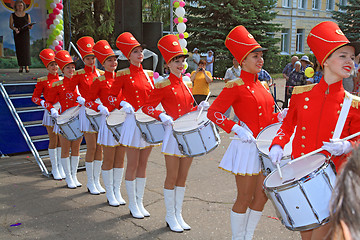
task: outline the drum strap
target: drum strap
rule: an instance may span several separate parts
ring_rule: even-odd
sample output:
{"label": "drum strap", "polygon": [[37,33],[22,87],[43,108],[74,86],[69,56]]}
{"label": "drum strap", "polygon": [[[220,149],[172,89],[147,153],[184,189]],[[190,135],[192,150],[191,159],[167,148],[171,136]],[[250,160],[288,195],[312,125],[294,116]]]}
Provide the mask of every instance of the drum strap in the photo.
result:
{"label": "drum strap", "polygon": [[154,85],[152,84],[151,80],[148,75],[146,71],[143,71],[148,81],[152,88],[153,89],[154,89]]}
{"label": "drum strap", "polygon": [[100,75],[100,73],[98,69],[95,70],[96,72],[98,78]]}
{"label": "drum strap", "polygon": [[352,95],[346,91],[345,90],[345,95],[342,108],[336,125],[333,136],[333,139],[339,139],[341,135],[346,119],[352,102]]}
{"label": "drum strap", "polygon": [[188,87],[186,83],[183,82],[184,85],[192,97],[194,101],[194,104],[195,102],[198,106],[198,104],[195,99],[192,93]]}

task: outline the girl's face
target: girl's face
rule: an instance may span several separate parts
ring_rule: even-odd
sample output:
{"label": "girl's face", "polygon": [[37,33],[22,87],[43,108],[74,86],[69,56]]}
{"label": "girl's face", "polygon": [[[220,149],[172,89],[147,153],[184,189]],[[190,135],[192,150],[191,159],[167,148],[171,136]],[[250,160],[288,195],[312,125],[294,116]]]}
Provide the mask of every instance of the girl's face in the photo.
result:
{"label": "girl's face", "polygon": [[114,72],[116,69],[118,65],[118,63],[115,56],[114,56],[107,58],[105,61],[103,65],[106,71],[110,72]]}
{"label": "girl's face", "polygon": [[134,48],[130,54],[129,59],[131,64],[136,65],[141,64],[143,61],[144,57],[143,52],[143,48],[141,46],[137,46],[139,47]]}
{"label": "girl's face", "polygon": [[333,74],[337,75],[339,79],[348,78],[353,70],[354,69],[355,51],[354,47],[350,46],[345,46],[338,49],[334,52],[325,60],[324,65],[324,70],[326,67],[329,71],[329,74]]}
{"label": "girl's face", "polygon": [[49,72],[50,73],[53,75],[56,75],[58,71],[59,68],[57,63],[55,62],[50,62],[52,63],[48,64],[47,69]]}
{"label": "girl's face", "polygon": [[69,64],[67,64],[63,69],[64,76],[69,77],[67,78],[71,78],[73,75],[75,71],[75,64],[71,63]]}
{"label": "girl's face", "polygon": [[177,76],[180,76],[181,72],[182,73],[185,66],[185,57],[183,56],[184,57],[176,58],[172,60],[168,63],[168,66],[170,70],[170,72]]}
{"label": "girl's face", "polygon": [[243,60],[241,68],[249,73],[256,74],[261,71],[262,68],[264,63],[263,56],[263,52],[261,51],[259,52],[252,52]]}
{"label": "girl's face", "polygon": [[93,67],[95,64],[95,56],[87,56],[83,59],[86,66]]}

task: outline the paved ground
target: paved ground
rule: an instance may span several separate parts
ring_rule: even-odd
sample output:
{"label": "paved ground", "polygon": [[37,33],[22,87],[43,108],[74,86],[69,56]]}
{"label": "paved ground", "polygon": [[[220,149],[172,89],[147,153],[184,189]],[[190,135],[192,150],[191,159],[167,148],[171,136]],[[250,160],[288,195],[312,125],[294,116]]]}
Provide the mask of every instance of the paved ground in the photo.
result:
{"label": "paved ground", "polygon": [[[231,239],[231,234],[229,214],[236,194],[236,190],[233,176],[217,168],[220,161],[230,141],[229,136],[221,130],[220,134],[222,142],[214,151],[204,156],[194,158],[187,182],[187,189],[183,209],[183,215],[185,219],[191,226],[192,230],[181,233],[174,233],[169,231],[165,224],[165,210],[163,198],[163,183],[165,175],[165,165],[159,147],[154,148],[150,156],[147,172],[147,183],[144,200],[145,205],[151,214],[151,217],[140,220],[130,217],[127,206],[111,207],[107,205],[105,195],[95,196],[88,194],[85,186],[73,190],[67,189],[64,181],[55,181],[42,176],[34,158],[28,154],[0,158],[0,239],[50,239],[54,240],[71,239],[198,239]],[[272,204],[268,201],[253,239],[300,239],[299,233],[289,231],[276,219],[276,215]],[[211,85],[212,95],[217,95],[223,87],[223,82],[216,82]],[[81,182],[86,185],[86,171],[80,171],[78,175]],[[123,197],[127,200],[125,185],[123,182],[122,187]],[[281,80],[277,80],[278,88],[283,84]],[[45,165],[50,166],[48,159],[44,159]],[[7,73],[10,81],[9,75],[16,76],[15,73]],[[1,79],[5,73],[0,70]]]}

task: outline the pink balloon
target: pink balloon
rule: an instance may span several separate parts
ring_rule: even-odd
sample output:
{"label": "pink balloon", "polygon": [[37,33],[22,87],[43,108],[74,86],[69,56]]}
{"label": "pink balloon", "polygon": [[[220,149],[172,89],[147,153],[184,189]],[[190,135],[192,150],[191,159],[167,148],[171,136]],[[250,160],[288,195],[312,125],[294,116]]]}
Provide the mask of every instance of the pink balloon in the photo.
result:
{"label": "pink balloon", "polygon": [[153,75],[154,80],[155,79],[159,78],[159,76],[160,76],[158,72],[154,72]]}
{"label": "pink balloon", "polygon": [[183,69],[182,73],[184,74],[186,71],[186,69]]}
{"label": "pink balloon", "polygon": [[46,24],[48,25],[51,25],[53,22],[53,20],[49,18],[46,20]]}
{"label": "pink balloon", "polygon": [[178,24],[179,23],[178,18],[175,18],[174,21],[175,24]]}
{"label": "pink balloon", "polygon": [[58,3],[56,6],[57,9],[62,10],[63,8],[63,4],[62,3]]}
{"label": "pink balloon", "polygon": [[184,38],[184,34],[182,33],[180,33],[179,36],[180,39],[183,39]]}
{"label": "pink balloon", "polygon": [[184,7],[185,6],[185,2],[184,1],[180,1],[182,2],[179,2],[180,7]]}
{"label": "pink balloon", "polygon": [[183,18],[183,22],[186,23],[188,21],[187,18]]}
{"label": "pink balloon", "polygon": [[55,50],[58,51],[62,50],[62,47],[60,45],[56,45],[58,46],[55,46]]}
{"label": "pink balloon", "polygon": [[57,15],[61,12],[60,11],[58,8],[54,8],[53,11],[54,14]]}
{"label": "pink balloon", "polygon": [[63,41],[59,41],[59,46],[63,46]]}
{"label": "pink balloon", "polygon": [[191,74],[189,73],[184,74],[188,77],[191,77]]}
{"label": "pink balloon", "polygon": [[52,13],[50,14],[49,15],[49,19],[54,20],[56,17],[57,16],[53,13]]}

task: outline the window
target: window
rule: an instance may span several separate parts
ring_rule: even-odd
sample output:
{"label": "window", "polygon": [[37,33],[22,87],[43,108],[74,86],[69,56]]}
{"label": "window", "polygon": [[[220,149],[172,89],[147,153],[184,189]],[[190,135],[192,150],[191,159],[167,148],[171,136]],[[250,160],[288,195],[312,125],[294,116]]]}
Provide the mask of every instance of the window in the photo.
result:
{"label": "window", "polygon": [[291,7],[291,0],[282,0],[282,7]]}
{"label": "window", "polygon": [[298,0],[298,8],[301,9],[305,9],[306,7],[306,0]]}
{"label": "window", "polygon": [[296,38],[296,52],[299,53],[303,53],[304,51],[304,29],[297,29]]}
{"label": "window", "polygon": [[290,41],[289,34],[289,29],[283,29],[281,35],[281,52],[283,53],[287,53],[291,52],[289,50],[289,39]]}
{"label": "window", "polygon": [[340,0],[339,3],[339,11],[344,12],[345,10],[340,7],[342,6],[346,6],[347,4],[347,0]]}
{"label": "window", "polygon": [[326,5],[326,10],[334,10],[334,6],[335,6],[334,0],[327,0]]}
{"label": "window", "polygon": [[312,0],[312,9],[316,10],[320,10],[321,3],[320,0]]}

